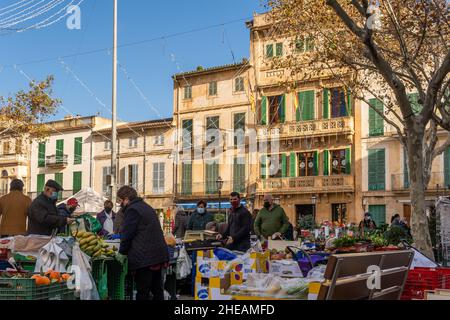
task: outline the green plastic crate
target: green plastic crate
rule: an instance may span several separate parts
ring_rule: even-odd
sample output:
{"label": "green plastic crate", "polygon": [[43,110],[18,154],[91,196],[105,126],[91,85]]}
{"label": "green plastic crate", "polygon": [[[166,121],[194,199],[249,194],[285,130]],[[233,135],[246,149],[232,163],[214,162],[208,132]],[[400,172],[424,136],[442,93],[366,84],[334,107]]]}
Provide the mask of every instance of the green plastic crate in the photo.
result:
{"label": "green plastic crate", "polygon": [[34,279],[22,279],[0,278],[0,300],[74,300],[74,290],[69,289],[66,283],[54,283],[49,285],[37,286]]}
{"label": "green plastic crate", "polygon": [[108,285],[108,294],[110,300],[125,300],[126,294],[126,279],[128,272],[128,262],[125,260],[123,264],[118,261],[114,259],[115,260],[108,260],[107,263]]}
{"label": "green plastic crate", "polygon": [[92,275],[96,285],[101,300],[106,300],[108,297],[108,282],[107,269],[106,260],[104,259],[93,259],[92,262]]}

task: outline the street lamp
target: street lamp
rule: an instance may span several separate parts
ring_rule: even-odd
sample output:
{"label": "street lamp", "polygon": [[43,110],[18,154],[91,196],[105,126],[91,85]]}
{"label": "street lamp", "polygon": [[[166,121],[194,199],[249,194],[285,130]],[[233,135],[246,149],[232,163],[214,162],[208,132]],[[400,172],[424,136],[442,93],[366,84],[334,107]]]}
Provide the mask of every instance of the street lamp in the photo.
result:
{"label": "street lamp", "polygon": [[221,212],[221,192],[223,185],[223,181],[221,177],[219,176],[217,180],[216,179],[216,184],[219,196],[219,215]]}
{"label": "street lamp", "polygon": [[315,207],[317,198],[316,195],[312,195],[311,197],[311,201],[313,205],[313,222],[315,226],[316,218],[316,209]]}

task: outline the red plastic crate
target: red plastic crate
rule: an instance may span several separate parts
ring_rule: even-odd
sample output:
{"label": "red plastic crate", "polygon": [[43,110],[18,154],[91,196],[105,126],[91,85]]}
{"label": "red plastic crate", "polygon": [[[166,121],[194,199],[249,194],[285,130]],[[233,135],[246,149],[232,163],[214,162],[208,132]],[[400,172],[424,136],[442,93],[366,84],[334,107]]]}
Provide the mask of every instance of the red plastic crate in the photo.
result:
{"label": "red plastic crate", "polygon": [[424,299],[424,294],[425,290],[446,289],[450,289],[450,268],[416,268],[409,271],[407,279],[401,299],[404,300],[420,299]]}

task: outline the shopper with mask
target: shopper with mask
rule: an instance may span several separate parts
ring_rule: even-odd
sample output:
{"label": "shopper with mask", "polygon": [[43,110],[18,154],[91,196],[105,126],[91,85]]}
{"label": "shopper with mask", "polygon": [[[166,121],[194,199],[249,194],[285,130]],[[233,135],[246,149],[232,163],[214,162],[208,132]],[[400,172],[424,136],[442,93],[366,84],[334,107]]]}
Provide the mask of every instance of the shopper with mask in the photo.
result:
{"label": "shopper with mask", "polygon": [[229,222],[227,228],[223,234],[216,235],[218,240],[225,240],[225,244],[227,249],[240,251],[245,252],[250,248],[250,233],[252,225],[252,217],[250,213],[241,203],[240,194],[236,192],[232,192],[230,196],[231,209],[229,217]]}
{"label": "shopper with mask", "polygon": [[113,204],[110,200],[106,200],[104,203],[104,209],[102,212],[98,213],[96,217],[99,222],[102,226],[102,228],[99,232],[100,237],[101,236],[107,236],[114,233],[114,221],[116,217],[116,215],[114,211],[113,210]]}
{"label": "shopper with mask", "polygon": [[206,225],[210,222],[214,221],[214,219],[213,215],[206,210],[207,203],[203,200],[201,200],[197,203],[197,207],[191,215],[188,223],[187,230],[200,231],[206,230]]}
{"label": "shopper with mask", "polygon": [[[79,205],[78,202],[79,201],[75,198],[71,198],[67,200],[67,203],[62,203],[58,206],[57,207],[59,215],[67,218],[71,217]],[[66,225],[65,227],[63,227],[59,228],[59,233],[68,233],[68,229]]]}
{"label": "shopper with mask", "polygon": [[162,275],[163,268],[167,268],[169,260],[169,252],[158,217],[154,209],[137,196],[136,190],[128,186],[122,186],[117,193],[117,197],[124,214],[124,219],[121,229],[121,240],[119,254],[128,256],[128,269],[133,276],[136,286],[137,293],[136,300],[150,300],[150,292],[154,300],[164,300],[163,282]]}
{"label": "shopper with mask", "polygon": [[31,204],[28,215],[29,220],[27,234],[45,235],[50,236],[54,230],[73,223],[74,219],[67,217],[59,216],[56,204],[59,192],[64,190],[55,180],[48,180],[45,185],[44,190]]}
{"label": "shopper with mask", "polygon": [[274,203],[272,195],[264,195],[264,206],[259,212],[254,224],[255,233],[259,236],[262,236],[267,239],[281,239],[287,232],[289,228],[289,220],[283,208],[280,206]]}
{"label": "shopper with mask", "polygon": [[363,236],[364,234],[365,233],[369,233],[377,228],[377,227],[374,220],[372,218],[371,214],[368,212],[367,211],[364,215],[364,219],[360,222],[359,227],[360,232]]}

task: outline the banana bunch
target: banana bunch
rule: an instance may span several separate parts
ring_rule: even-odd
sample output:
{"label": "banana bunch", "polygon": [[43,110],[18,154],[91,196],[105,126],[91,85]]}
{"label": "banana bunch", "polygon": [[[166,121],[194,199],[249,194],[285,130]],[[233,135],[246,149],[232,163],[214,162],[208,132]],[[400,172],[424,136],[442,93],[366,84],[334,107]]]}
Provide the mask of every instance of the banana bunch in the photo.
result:
{"label": "banana bunch", "polygon": [[81,250],[88,255],[95,258],[102,256],[111,257],[115,256],[117,250],[118,249],[114,247],[111,249],[108,244],[104,242],[104,240],[99,237],[95,234],[91,232],[81,231],[76,232],[72,235],[78,240]]}

